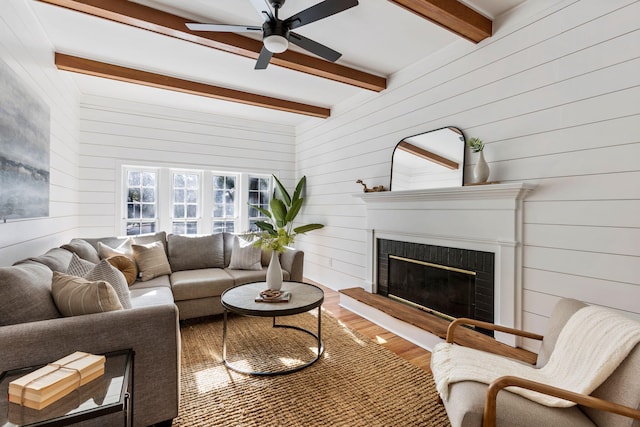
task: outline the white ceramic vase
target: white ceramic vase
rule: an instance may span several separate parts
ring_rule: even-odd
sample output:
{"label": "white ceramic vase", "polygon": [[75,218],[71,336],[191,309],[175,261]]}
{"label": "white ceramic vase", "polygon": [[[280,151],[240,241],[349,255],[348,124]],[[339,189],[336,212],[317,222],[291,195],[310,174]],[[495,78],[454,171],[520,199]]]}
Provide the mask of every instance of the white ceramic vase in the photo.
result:
{"label": "white ceramic vase", "polygon": [[489,177],[490,173],[490,169],[484,157],[483,151],[480,150],[478,160],[475,166],[473,171],[474,183],[482,183],[487,181]]}
{"label": "white ceramic vase", "polygon": [[282,286],[283,278],[282,270],[279,259],[279,253],[275,249],[272,253],[270,262],[267,270],[266,277],[266,281],[268,289],[275,290],[280,290]]}

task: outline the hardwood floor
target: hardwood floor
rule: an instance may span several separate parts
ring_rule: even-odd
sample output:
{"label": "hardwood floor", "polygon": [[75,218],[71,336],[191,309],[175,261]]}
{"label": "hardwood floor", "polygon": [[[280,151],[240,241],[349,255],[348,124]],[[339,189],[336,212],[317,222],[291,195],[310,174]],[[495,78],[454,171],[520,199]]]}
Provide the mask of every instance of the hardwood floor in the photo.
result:
{"label": "hardwood floor", "polygon": [[340,294],[335,291],[320,284],[308,281],[322,288],[325,293],[325,300],[323,306],[325,311],[350,328],[357,331],[373,340],[373,341],[386,348],[415,365],[426,371],[430,371],[430,352],[394,334],[366,319],[340,306]]}
{"label": "hardwood floor", "polygon": [[[323,289],[325,293],[325,299],[323,309],[348,327],[359,332],[425,371],[430,371],[430,363],[431,353],[424,349],[392,333],[380,326],[340,306],[340,293],[313,281],[308,281]],[[391,304],[395,305],[400,304],[376,295],[371,295],[358,288],[343,290],[342,292],[384,311],[392,310],[396,312],[409,311],[402,318],[409,323],[428,330],[444,339],[448,322],[429,315],[425,316],[412,308],[396,307],[390,307]],[[498,342],[487,336],[461,327],[456,333],[456,343],[480,349],[489,349],[493,352],[529,363],[535,364],[537,354],[520,348],[514,348]]]}

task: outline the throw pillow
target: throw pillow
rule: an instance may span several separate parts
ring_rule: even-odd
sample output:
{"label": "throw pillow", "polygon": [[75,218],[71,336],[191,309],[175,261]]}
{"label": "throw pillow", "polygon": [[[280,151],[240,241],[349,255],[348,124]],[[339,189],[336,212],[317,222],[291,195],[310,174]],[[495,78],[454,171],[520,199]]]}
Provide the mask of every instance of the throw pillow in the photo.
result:
{"label": "throw pillow", "polygon": [[51,288],[51,292],[55,303],[61,313],[65,316],[72,316],[119,310],[123,308],[113,287],[108,283],[104,281],[100,281],[92,282],[88,280],[74,276],[68,275],[54,271]]}
{"label": "throw pillow", "polygon": [[163,243],[158,241],[156,242],[145,245],[132,244],[133,253],[140,273],[140,277],[141,281],[147,281],[159,276],[171,274],[171,268],[166,255]]}
{"label": "throw pillow", "polygon": [[167,239],[169,257],[172,271],[191,270],[209,268],[224,268],[224,256],[223,239],[222,232],[210,235],[202,236],[187,236],[170,234]]}
{"label": "throw pillow", "polygon": [[167,236],[166,232],[162,231],[160,232],[137,235],[130,238],[132,244],[144,245],[156,242],[162,242],[165,252],[165,254],[168,253],[167,246]]}
{"label": "throw pillow", "polygon": [[138,275],[138,270],[135,262],[126,256],[122,255],[115,255],[106,259],[109,263],[120,271],[124,276],[129,286],[133,284],[136,280]]}
{"label": "throw pillow", "polygon": [[79,257],[77,254],[73,253],[72,258],[67,269],[66,274],[74,276],[82,277],[83,276],[90,271],[95,267],[96,263],[90,262]]}
{"label": "throw pillow", "polygon": [[128,309],[132,307],[127,281],[123,274],[116,268],[111,265],[108,260],[103,260],[94,266],[89,272],[85,273],[82,277],[87,280],[92,281],[104,281],[108,283],[112,286],[116,293],[123,308]]}
{"label": "throw pillow", "polygon": [[230,269],[249,270],[262,270],[262,265],[261,258],[262,252],[260,248],[253,246],[252,242],[240,241],[242,240],[236,236],[231,254],[231,258],[229,266]]}
{"label": "throw pillow", "polygon": [[[101,242],[98,242],[98,251],[101,259],[108,259],[112,257],[120,256],[124,256],[130,259],[132,263],[133,268],[135,271],[133,281],[138,277],[138,269],[133,252],[130,241],[127,241],[115,249]],[[129,278],[127,278],[128,283],[131,284],[134,282],[129,282]]]}
{"label": "throw pillow", "polygon": [[100,261],[100,259],[96,250],[91,244],[86,241],[82,239],[72,239],[69,243],[61,246],[62,249],[65,249],[79,256],[80,258],[93,263],[96,264]]}

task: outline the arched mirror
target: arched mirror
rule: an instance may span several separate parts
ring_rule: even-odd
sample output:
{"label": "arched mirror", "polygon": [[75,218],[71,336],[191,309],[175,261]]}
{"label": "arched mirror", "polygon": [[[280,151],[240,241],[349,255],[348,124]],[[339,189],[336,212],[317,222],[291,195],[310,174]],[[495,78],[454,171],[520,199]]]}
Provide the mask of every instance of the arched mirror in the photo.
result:
{"label": "arched mirror", "polygon": [[393,153],[390,190],[395,191],[462,186],[464,181],[465,138],[461,130],[455,127],[445,127],[402,139],[396,146]]}

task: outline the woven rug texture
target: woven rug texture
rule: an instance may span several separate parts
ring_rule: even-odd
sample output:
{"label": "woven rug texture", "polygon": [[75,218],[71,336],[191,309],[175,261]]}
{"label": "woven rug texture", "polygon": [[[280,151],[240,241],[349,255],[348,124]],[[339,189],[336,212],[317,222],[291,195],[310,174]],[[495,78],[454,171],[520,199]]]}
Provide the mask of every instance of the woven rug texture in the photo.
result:
{"label": "woven rug texture", "polygon": [[[239,374],[225,367],[222,361],[222,336],[223,324],[221,316],[182,322],[182,344],[181,400],[178,417],[174,421],[173,426],[350,426],[450,426],[444,407],[437,403],[437,395],[431,375],[356,332],[349,329],[330,316],[322,313],[322,334],[325,350],[320,359],[313,365],[295,373],[268,377]],[[315,358],[317,340],[311,336],[297,330],[272,327],[271,318],[230,316],[228,325],[227,360],[235,366],[247,370],[280,370],[297,366]],[[317,309],[310,313],[278,318],[278,323],[296,325],[311,331],[317,332]]]}

